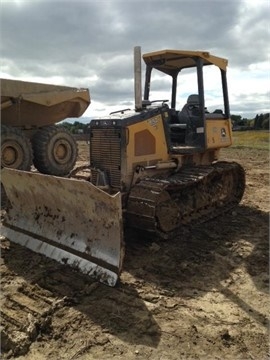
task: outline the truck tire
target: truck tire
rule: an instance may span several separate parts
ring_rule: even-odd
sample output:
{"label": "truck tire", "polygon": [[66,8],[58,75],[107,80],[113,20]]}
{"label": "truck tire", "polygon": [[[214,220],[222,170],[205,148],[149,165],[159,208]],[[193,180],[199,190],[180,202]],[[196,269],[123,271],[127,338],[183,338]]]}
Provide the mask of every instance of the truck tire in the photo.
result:
{"label": "truck tire", "polygon": [[33,162],[38,171],[45,174],[60,176],[65,176],[72,170],[76,162],[78,151],[76,142],[67,129],[57,126],[49,126],[41,129],[36,132],[32,139],[32,143],[34,154],[34,158]]}
{"label": "truck tire", "polygon": [[16,168],[14,169],[29,171],[31,167],[33,157],[31,144],[30,140],[26,137],[20,129],[14,128],[9,126],[1,125],[1,167]]}

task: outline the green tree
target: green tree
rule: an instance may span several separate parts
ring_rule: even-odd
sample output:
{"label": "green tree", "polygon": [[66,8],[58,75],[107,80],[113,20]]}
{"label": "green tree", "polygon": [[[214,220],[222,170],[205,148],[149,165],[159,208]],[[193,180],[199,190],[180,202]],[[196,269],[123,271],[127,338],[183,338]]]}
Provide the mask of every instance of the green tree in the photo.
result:
{"label": "green tree", "polygon": [[269,113],[265,114],[264,114],[263,118],[262,127],[264,129],[268,129],[269,131],[269,124],[270,118]]}
{"label": "green tree", "polygon": [[232,113],[231,118],[232,122],[234,126],[240,125],[241,119],[242,121],[242,116],[240,115],[233,115]]}

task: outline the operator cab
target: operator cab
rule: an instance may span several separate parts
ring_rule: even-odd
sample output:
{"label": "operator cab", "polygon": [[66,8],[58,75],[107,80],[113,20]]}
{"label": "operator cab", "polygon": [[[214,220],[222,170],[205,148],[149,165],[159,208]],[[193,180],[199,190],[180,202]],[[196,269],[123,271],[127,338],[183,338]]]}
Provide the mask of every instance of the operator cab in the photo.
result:
{"label": "operator cab", "polygon": [[[149,53],[142,55],[146,65],[144,96],[143,104],[149,102],[151,86],[154,82],[155,74],[163,73],[171,78],[170,90],[171,102],[167,110],[161,110],[164,115],[164,125],[167,136],[169,147],[172,152],[182,153],[191,152],[203,152],[207,149],[209,141],[210,124],[214,126],[209,120],[218,120],[230,122],[228,94],[226,76],[227,60],[212,55],[208,52],[172,50],[165,50],[157,52]],[[215,72],[220,74],[219,104],[224,109],[216,109],[208,111],[205,105],[205,98],[206,92],[210,98],[215,99],[216,95],[216,88],[214,91],[212,84],[214,80],[209,75],[205,68],[215,68]],[[184,105],[181,110],[176,110],[176,96],[186,99]],[[192,88],[194,92],[187,95],[187,88]]]}

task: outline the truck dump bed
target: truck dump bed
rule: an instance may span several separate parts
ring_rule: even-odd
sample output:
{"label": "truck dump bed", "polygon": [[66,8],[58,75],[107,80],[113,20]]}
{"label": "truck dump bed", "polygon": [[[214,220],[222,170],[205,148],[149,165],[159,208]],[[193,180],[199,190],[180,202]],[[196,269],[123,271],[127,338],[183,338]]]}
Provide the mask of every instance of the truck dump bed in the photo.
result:
{"label": "truck dump bed", "polygon": [[85,88],[77,88],[22,81],[5,79],[0,79],[1,83],[1,120],[2,124],[17,127],[31,128],[36,127],[40,127],[54,124],[70,117],[80,117],[86,110],[90,103],[90,97],[89,90]]}

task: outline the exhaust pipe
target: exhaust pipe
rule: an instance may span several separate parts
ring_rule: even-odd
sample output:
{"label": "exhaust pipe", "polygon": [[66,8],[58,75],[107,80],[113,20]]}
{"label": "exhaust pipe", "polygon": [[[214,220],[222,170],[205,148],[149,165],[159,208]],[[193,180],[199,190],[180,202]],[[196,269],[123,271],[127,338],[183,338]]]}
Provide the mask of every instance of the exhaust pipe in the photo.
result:
{"label": "exhaust pipe", "polygon": [[135,111],[141,111],[142,109],[142,82],[141,77],[142,79],[141,70],[141,48],[140,46],[136,46],[135,48],[134,46],[134,86],[135,106]]}

